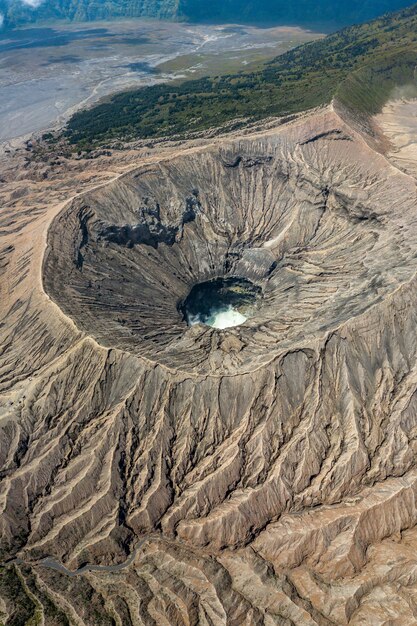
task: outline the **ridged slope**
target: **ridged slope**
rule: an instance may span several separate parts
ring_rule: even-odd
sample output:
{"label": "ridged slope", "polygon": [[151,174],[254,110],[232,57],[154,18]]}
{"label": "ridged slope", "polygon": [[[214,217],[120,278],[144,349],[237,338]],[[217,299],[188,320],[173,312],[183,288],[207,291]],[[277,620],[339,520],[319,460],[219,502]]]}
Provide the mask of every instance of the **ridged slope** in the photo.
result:
{"label": "ridged slope", "polygon": [[[13,623],[15,613],[43,612],[47,624],[91,624],[321,624],[412,623],[415,616],[416,566],[413,551],[417,513],[415,459],[417,367],[416,230],[416,182],[393,167],[329,110],[264,134],[148,164],[72,202],[52,221],[43,268],[43,286],[52,301],[30,283],[30,267],[40,262],[34,251],[23,252],[35,230],[30,221],[14,243],[22,253],[9,252],[6,279],[9,306],[1,327],[1,528],[4,559],[18,554],[26,563],[7,568],[1,594],[4,623]],[[175,316],[175,301],[197,278],[238,268],[263,284],[266,296],[257,316],[234,331],[190,330]],[[157,201],[163,227],[175,226],[175,240],[153,247],[142,241],[109,240],[120,228],[150,220],[141,203],[154,208]],[[46,555],[73,568],[89,563],[114,566],[132,553],[124,569],[85,572],[73,578],[37,564]],[[195,219],[183,222],[187,197],[193,203]],[[40,216],[37,228],[46,231]]]}

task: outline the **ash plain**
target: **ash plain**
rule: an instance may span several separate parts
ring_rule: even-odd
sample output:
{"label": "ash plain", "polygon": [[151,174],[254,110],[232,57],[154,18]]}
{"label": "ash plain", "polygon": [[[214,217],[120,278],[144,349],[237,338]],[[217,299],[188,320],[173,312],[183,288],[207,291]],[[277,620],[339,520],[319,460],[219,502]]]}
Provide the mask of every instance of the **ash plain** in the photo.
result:
{"label": "ash plain", "polygon": [[300,44],[323,36],[319,27],[303,28],[295,26],[259,27],[235,25],[201,25],[136,19],[126,21],[51,25],[18,29],[0,34],[0,142],[9,141],[44,129],[55,124],[61,125],[73,111],[119,91],[174,80],[183,80],[210,74],[218,74],[246,69]]}

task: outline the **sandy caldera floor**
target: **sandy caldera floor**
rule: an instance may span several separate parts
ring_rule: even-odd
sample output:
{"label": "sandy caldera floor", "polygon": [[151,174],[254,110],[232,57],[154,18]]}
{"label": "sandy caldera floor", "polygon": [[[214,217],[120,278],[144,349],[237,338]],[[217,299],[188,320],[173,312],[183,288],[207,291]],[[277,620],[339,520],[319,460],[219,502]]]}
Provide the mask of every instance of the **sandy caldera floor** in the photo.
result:
{"label": "sandy caldera floor", "polygon": [[[44,624],[119,624],[214,625],[415,624],[417,620],[416,498],[417,370],[416,224],[417,199],[415,179],[376,151],[329,107],[286,124],[187,144],[132,149],[91,160],[61,160],[37,164],[23,148],[3,156],[0,228],[0,467],[1,545],[3,562],[17,557],[1,571],[0,608],[2,622],[10,624],[35,617]],[[195,282],[219,274],[249,277],[263,288],[264,300],[255,316],[241,327],[223,331],[197,326],[189,329],[175,312],[177,302]]]}
{"label": "sandy caldera floor", "polygon": [[119,91],[173,80],[235,72],[272,58],[301,43],[324,36],[319,32],[299,27],[274,27],[262,28],[234,25],[193,25],[146,19],[133,19],[121,21],[71,24],[59,23],[41,27],[28,27],[9,31],[0,37],[0,142],[31,134],[55,124],[61,125],[74,111]]}

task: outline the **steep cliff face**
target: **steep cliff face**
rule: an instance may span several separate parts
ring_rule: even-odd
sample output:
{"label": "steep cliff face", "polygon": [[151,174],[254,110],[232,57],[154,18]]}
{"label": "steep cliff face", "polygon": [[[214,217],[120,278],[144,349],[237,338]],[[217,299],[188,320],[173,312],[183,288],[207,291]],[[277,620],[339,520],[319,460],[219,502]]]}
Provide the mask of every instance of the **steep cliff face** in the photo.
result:
{"label": "steep cliff face", "polygon": [[112,0],[105,2],[96,2],[92,0],[45,0],[31,3],[20,0],[0,0],[0,12],[4,13],[6,26],[11,26],[48,19],[62,19],[78,21],[90,21],[121,17],[153,17],[161,19],[184,19],[194,21],[235,21],[238,14],[239,21],[260,22],[278,21],[284,23],[292,23],[325,22],[337,24],[347,24],[367,20],[387,12],[403,8],[411,3],[406,0],[381,0],[360,2],[355,0],[348,4],[335,2],[331,0],[319,0],[313,3],[308,0],[301,0],[291,3],[280,0],[266,0],[262,3],[257,3],[250,0],[243,2],[236,0],[206,2],[200,0]]}
{"label": "steep cliff face", "polygon": [[[0,332],[1,411],[0,492],[3,559],[22,559],[6,569],[0,591],[3,622],[12,624],[13,615],[43,611],[47,624],[108,624],[226,625],[414,623],[417,580],[413,548],[416,544],[417,321],[416,272],[417,266],[416,181],[388,164],[330,109],[267,132],[145,162],[109,184],[74,199],[51,221],[22,207],[22,218],[6,211],[3,221],[4,304]],[[239,327],[221,331],[202,326],[187,327],[177,306],[194,284],[216,276],[240,276],[259,286],[263,295],[252,318]],[[84,568],[75,576],[40,565],[45,556],[74,569],[87,563],[111,568]],[[48,247],[43,261],[32,240],[46,237]]]}

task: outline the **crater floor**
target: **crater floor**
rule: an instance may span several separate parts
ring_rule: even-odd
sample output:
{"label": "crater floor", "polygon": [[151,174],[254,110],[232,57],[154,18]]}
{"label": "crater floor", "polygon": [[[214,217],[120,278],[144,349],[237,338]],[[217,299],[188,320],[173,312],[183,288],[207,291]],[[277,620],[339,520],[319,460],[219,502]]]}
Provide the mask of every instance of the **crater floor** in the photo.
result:
{"label": "crater floor", "polygon": [[[35,219],[32,211],[3,258],[8,302],[0,326],[1,436],[0,440],[2,548],[5,560],[17,556],[22,560],[7,570],[10,581],[38,600],[45,614],[54,605],[56,625],[65,613],[77,624],[116,624],[216,625],[413,624],[417,619],[416,503],[417,319],[417,197],[415,179],[396,168],[329,108],[278,127],[238,138],[231,137],[142,161],[111,181],[80,194]],[[224,329],[187,323],[180,306],[195,286],[218,278],[254,285],[260,296],[244,324]],[[2,585],[0,611],[10,617],[17,603]],[[33,237],[43,238],[46,253],[36,255],[30,248]],[[71,577],[63,566],[73,571],[87,563],[96,566]],[[10,244],[16,226],[11,219],[4,242]]]}

